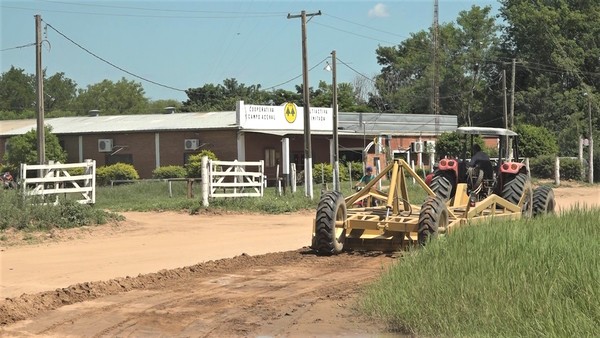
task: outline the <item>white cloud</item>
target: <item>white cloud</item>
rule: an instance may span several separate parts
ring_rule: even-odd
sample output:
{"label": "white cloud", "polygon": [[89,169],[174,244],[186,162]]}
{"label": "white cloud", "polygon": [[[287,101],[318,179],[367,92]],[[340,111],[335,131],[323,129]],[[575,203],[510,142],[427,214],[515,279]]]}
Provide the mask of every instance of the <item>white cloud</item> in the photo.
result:
{"label": "white cloud", "polygon": [[373,8],[369,10],[368,15],[370,17],[388,17],[389,15],[387,8],[384,4],[380,3],[377,3]]}

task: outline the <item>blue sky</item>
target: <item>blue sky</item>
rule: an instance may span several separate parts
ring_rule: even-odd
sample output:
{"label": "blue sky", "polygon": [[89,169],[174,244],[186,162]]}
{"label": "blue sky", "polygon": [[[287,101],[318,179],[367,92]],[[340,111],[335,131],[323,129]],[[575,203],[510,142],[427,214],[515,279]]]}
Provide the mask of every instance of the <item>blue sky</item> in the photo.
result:
{"label": "blue sky", "polygon": [[[13,66],[24,69],[26,73],[35,74],[35,47],[13,48],[35,42],[35,14],[41,14],[43,22],[52,26],[44,30],[43,66],[47,69],[47,75],[63,72],[82,89],[106,79],[117,81],[123,77],[142,83],[147,97],[153,100],[164,99],[187,100],[184,92],[149,83],[115,68],[89,54],[60,35],[57,31],[101,58],[134,74],[164,85],[182,90],[199,87],[208,83],[219,84],[229,77],[247,85],[260,84],[263,89],[273,87],[291,90],[302,82],[301,19],[287,19],[288,14],[299,15],[302,10],[311,13],[322,12],[309,20],[307,26],[308,57],[310,85],[316,88],[320,80],[331,82],[332,74],[323,70],[332,50],[336,50],[338,60],[343,61],[349,68],[338,61],[337,82],[353,82],[359,73],[371,77],[380,71],[375,52],[378,46],[395,46],[412,34],[429,28],[433,20],[433,0],[357,1],[137,1],[130,0],[111,1],[0,0],[1,39],[0,58],[3,73]],[[458,13],[474,6],[492,6],[495,14],[499,7],[496,0],[461,1],[457,0],[439,0],[439,23],[455,22]]]}

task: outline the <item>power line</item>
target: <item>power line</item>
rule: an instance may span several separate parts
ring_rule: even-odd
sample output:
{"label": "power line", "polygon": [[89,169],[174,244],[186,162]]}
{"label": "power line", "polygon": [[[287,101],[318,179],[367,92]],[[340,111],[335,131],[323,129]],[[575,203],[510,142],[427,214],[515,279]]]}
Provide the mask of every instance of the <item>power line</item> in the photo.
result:
{"label": "power line", "polygon": [[[262,89],[266,91],[279,87],[295,80],[302,76],[304,74],[301,74],[299,75],[286,81],[270,87],[264,89]],[[329,57],[326,57],[318,63],[313,66],[314,67],[309,68],[309,71],[311,71],[329,59]]]}
{"label": "power line", "polygon": [[367,36],[348,31],[324,24],[316,22],[314,22],[314,24],[342,32],[367,39],[381,42],[389,44],[396,45],[397,43],[379,39]]}
{"label": "power line", "polygon": [[324,13],[324,15],[349,23],[365,28],[375,31],[395,36],[405,39],[408,39],[408,37],[404,36],[391,32],[390,32],[372,27],[358,23],[342,18],[329,14]]}
{"label": "power line", "polygon": [[52,29],[60,35],[75,45],[89,54],[113,67],[122,71],[130,75],[147,82],[169,89],[175,90],[176,91],[185,92],[185,90],[166,85],[157,82],[138,75],[131,72],[123,68],[118,66],[103,58],[90,51],[65,35],[50,24],[44,21],[48,27]]}
{"label": "power line", "polygon": [[275,17],[282,15],[280,14],[264,14],[244,15],[235,13],[232,15],[223,15],[219,16],[217,15],[195,16],[166,15],[143,15],[135,14],[113,13],[82,12],[80,11],[56,10],[10,6],[0,5],[0,8],[16,9],[21,10],[48,12],[72,14],[78,14],[100,16],[123,17],[153,18],[180,19],[232,19],[244,17],[258,18]]}
{"label": "power line", "polygon": [[9,50],[18,49],[33,46],[35,46],[36,43],[34,42],[35,43],[31,43],[24,45],[18,46],[2,49],[0,51],[1,52]]}
{"label": "power line", "polygon": [[63,4],[81,6],[95,7],[136,10],[145,11],[167,12],[184,13],[202,13],[225,14],[238,14],[242,16],[247,16],[248,14],[261,15],[266,15],[279,16],[287,13],[285,12],[248,12],[226,11],[218,11],[196,10],[186,10],[164,9],[159,9],[139,7],[109,5],[93,3],[75,2],[62,1],[40,0],[36,1],[57,4]]}

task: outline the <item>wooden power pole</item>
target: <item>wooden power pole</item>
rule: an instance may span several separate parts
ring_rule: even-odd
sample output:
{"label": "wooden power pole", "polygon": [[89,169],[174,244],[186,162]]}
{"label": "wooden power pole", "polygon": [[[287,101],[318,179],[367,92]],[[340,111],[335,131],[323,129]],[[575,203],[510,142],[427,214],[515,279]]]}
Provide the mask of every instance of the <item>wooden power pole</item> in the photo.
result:
{"label": "wooden power pole", "polygon": [[313,200],[312,168],[312,149],[311,142],[310,119],[310,97],[308,75],[307,45],[306,28],[306,18],[321,15],[321,11],[308,14],[303,10],[300,15],[294,15],[288,14],[287,19],[296,18],[301,18],[302,40],[302,63],[303,85],[303,97],[304,105],[303,109],[304,113],[304,143],[305,147],[304,151],[305,157],[304,163],[305,167],[304,169],[305,175],[305,196],[309,196]]}
{"label": "wooden power pole", "polygon": [[44,120],[44,102],[43,79],[42,56],[42,50],[41,45],[42,41],[41,26],[41,15],[35,15],[36,37],[36,68],[37,90],[37,140],[38,160],[38,164],[46,164],[45,151],[45,143]]}

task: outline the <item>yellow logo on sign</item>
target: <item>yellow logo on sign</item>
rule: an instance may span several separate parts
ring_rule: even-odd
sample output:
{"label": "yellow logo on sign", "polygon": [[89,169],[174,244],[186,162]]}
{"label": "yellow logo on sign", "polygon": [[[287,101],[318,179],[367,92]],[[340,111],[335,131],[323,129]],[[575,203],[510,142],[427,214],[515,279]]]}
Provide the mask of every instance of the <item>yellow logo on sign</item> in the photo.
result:
{"label": "yellow logo on sign", "polygon": [[290,102],[285,104],[284,111],[285,118],[288,123],[294,123],[296,119],[297,115],[297,109],[295,104]]}

